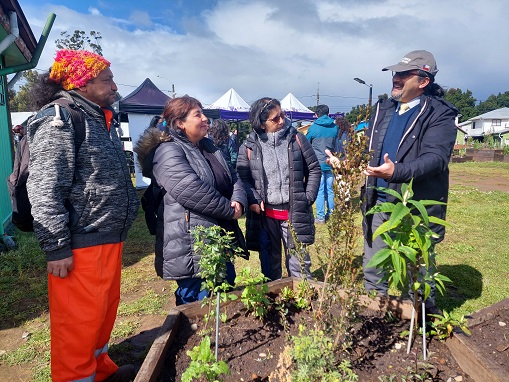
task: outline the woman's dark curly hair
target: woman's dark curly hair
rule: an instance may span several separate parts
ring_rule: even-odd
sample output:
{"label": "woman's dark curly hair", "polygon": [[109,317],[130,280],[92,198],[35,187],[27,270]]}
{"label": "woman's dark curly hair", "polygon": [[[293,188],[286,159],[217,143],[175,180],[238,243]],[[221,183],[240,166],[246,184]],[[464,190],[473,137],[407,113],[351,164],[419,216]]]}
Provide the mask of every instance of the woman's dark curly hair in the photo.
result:
{"label": "woman's dark curly hair", "polygon": [[64,89],[60,84],[53,81],[49,78],[49,71],[38,75],[38,76],[31,90],[28,95],[29,106],[32,111],[36,111],[40,109],[45,105],[53,101],[58,98],[57,93]]}
{"label": "woman's dark curly hair", "polygon": [[334,122],[338,127],[338,135],[340,136],[344,133],[348,133],[351,127],[350,123],[347,121],[345,117],[340,116],[336,118]]}
{"label": "woman's dark curly hair", "polygon": [[220,119],[215,119],[212,124],[208,131],[209,132],[209,136],[213,141],[216,146],[221,146],[227,143],[229,138],[229,128],[227,124],[224,120]]}
{"label": "woman's dark curly hair", "polygon": [[277,107],[281,107],[280,103],[277,99],[268,97],[264,97],[252,103],[249,113],[249,120],[254,130],[264,130],[263,126],[268,119],[270,113],[273,109]]}

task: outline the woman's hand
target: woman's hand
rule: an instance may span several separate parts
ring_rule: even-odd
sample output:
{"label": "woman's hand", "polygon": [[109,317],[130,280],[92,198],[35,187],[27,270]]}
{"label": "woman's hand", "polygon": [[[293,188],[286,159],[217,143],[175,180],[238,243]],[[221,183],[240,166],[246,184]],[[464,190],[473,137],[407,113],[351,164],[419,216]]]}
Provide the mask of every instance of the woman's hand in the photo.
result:
{"label": "woman's hand", "polygon": [[264,202],[262,201],[261,200],[260,204],[253,204],[249,206],[250,210],[256,213],[256,214],[260,214],[261,211],[264,211]]}
{"label": "woman's hand", "polygon": [[235,213],[234,214],[233,219],[239,219],[242,215],[242,206],[239,202],[233,201],[231,201],[231,207],[235,209]]}

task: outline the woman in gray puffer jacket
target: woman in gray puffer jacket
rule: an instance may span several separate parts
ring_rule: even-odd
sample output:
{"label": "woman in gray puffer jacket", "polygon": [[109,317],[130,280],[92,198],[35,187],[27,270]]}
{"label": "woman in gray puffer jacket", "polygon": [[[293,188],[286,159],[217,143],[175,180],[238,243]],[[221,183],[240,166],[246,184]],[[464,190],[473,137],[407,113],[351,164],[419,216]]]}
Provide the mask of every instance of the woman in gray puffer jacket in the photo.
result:
{"label": "woman in gray puffer jacket", "polygon": [[[285,115],[278,100],[265,97],[254,102],[250,110],[250,121],[254,129],[241,146],[237,163],[237,170],[245,185],[250,209],[246,225],[246,236],[249,242],[258,242],[259,248],[249,248],[259,250],[262,271],[266,277],[275,280],[282,277],[281,254],[283,242],[286,258],[286,266],[289,276],[311,278],[310,267],[311,263],[306,245],[314,243],[315,228],[312,207],[317,195],[321,176],[321,170],[313,148],[304,135],[294,129]],[[302,244],[300,256],[296,256],[290,250],[296,248],[290,229],[293,229],[296,239]],[[269,238],[266,243],[265,232]]]}
{"label": "woman in gray puffer jacket", "polygon": [[[168,127],[166,132],[153,128],[148,129],[137,143],[136,152],[145,176],[151,176],[165,192],[159,211],[164,213],[159,214],[156,236],[156,259],[155,263],[157,274],[167,280],[177,280],[178,288],[175,293],[178,305],[202,299],[206,296],[207,291],[200,291],[202,280],[199,275],[199,255],[194,254],[194,241],[191,234],[193,228],[199,226],[209,227],[217,225],[235,233],[238,240],[243,241],[237,221],[248,204],[242,182],[227,164],[219,149],[207,137],[208,121],[202,110],[201,102],[191,97],[186,96],[169,100],[162,114]],[[235,275],[233,265],[229,265],[227,281],[232,285]]]}

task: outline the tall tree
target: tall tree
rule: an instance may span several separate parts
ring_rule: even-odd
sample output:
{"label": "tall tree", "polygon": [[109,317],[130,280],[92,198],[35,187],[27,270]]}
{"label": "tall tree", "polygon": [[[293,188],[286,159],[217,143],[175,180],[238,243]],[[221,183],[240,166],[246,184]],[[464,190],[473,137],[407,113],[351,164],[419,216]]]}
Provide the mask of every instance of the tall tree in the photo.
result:
{"label": "tall tree", "polygon": [[475,105],[477,100],[473,96],[471,91],[467,89],[467,91],[465,92],[458,88],[449,88],[445,93],[444,99],[454,105],[459,111],[462,116],[460,117],[460,121],[465,121],[477,115],[477,111]]}
{"label": "tall tree", "polygon": [[[345,117],[349,123],[354,124],[358,123],[365,120],[368,115],[367,110],[368,106],[367,104],[358,105],[352,108],[351,111],[345,114]],[[388,93],[383,93],[385,94],[378,95],[377,100],[385,100],[389,98]],[[370,114],[371,116],[374,110],[375,104],[373,104]]]}
{"label": "tall tree", "polygon": [[28,70],[24,72],[22,77],[25,81],[25,83],[19,87],[18,91],[9,92],[9,110],[12,112],[18,111],[19,112],[33,111],[35,110],[30,110],[29,95],[33,86],[38,80],[38,74],[36,70]]}
{"label": "tall tree", "polygon": [[491,95],[484,101],[480,102],[477,106],[477,115],[483,114],[488,112],[494,110],[505,107],[509,107],[509,90],[504,93],[500,93],[497,95]]}
{"label": "tall tree", "polygon": [[[54,40],[58,49],[65,49],[80,50],[87,49],[102,56],[102,48],[100,44],[102,37],[100,32],[94,31],[87,32],[80,30],[75,30],[71,36],[67,31],[61,32],[61,39]],[[38,79],[38,73],[34,70],[28,70],[22,75],[26,82],[17,90],[9,93],[9,107],[11,111],[35,111],[30,109],[29,100],[28,96],[32,90],[32,88]]]}
{"label": "tall tree", "polygon": [[100,44],[102,37],[100,32],[92,31],[89,32],[89,36],[85,31],[79,30],[75,30],[71,36],[67,31],[60,32],[62,38],[55,40],[56,46],[60,49],[83,50],[87,50],[88,48],[95,53],[102,56],[102,48]]}

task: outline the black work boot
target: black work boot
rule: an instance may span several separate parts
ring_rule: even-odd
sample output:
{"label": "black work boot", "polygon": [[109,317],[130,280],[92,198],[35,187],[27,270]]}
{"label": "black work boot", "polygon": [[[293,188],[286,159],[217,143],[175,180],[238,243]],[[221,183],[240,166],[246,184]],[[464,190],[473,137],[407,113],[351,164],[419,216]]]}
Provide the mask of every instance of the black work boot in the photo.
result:
{"label": "black work boot", "polygon": [[136,375],[134,366],[129,364],[128,365],[124,365],[119,367],[119,368],[115,373],[111,375],[106,379],[102,382],[128,382],[133,381]]}

